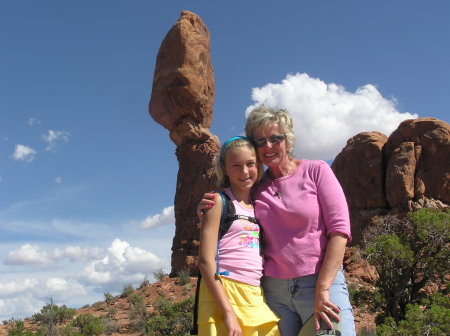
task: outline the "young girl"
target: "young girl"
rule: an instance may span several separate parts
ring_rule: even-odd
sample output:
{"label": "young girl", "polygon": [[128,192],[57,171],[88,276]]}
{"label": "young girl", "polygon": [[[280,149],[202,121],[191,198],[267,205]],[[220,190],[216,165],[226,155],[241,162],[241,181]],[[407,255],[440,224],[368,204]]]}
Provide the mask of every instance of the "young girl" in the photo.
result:
{"label": "young girl", "polygon": [[[218,244],[218,232],[222,211],[222,199],[219,193],[215,193],[215,204],[203,217],[200,235],[200,243],[198,265],[202,275],[199,303],[198,330],[200,336],[214,335],[234,336],[279,335],[277,324],[279,319],[266,305],[260,285],[263,267],[263,261],[259,247],[259,225],[244,219],[235,220]],[[250,140],[244,137],[234,137],[224,143],[216,160],[216,173],[221,187],[225,188],[225,192],[233,202],[236,210],[236,214],[250,217],[254,217],[253,205],[250,198],[250,192],[253,185],[260,180],[263,172],[262,164],[258,162],[255,150]]]}

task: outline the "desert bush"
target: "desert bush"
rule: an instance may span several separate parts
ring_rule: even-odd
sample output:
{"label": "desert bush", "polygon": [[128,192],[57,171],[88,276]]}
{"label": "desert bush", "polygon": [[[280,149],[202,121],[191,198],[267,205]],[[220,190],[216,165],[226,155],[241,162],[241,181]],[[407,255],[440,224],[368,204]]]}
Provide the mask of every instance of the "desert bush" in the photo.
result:
{"label": "desert bush", "polygon": [[38,327],[40,333],[49,336],[56,336],[58,333],[58,325],[66,322],[72,319],[75,314],[75,309],[69,308],[65,305],[59,306],[53,303],[53,299],[50,299],[50,303],[44,306],[39,313],[32,314],[32,319],[37,323]]}
{"label": "desert bush", "polygon": [[43,307],[39,313],[33,314],[32,318],[35,322],[47,324],[51,323],[58,324],[66,322],[72,319],[75,314],[75,309],[69,308],[65,305],[59,306],[53,303],[52,299],[51,302]]}
{"label": "desert bush", "polygon": [[185,269],[181,269],[178,273],[177,272],[178,280],[179,285],[184,286],[190,283],[190,277],[189,270]]}
{"label": "desert bush", "polygon": [[450,267],[448,261],[450,257],[450,212],[445,212],[428,209],[422,209],[416,212],[409,213],[407,217],[401,218],[394,216],[389,216],[377,218],[374,225],[364,234],[366,245],[364,253],[368,260],[376,269],[379,275],[376,286],[385,310],[385,316],[390,316],[397,323],[406,317],[407,307],[419,303],[421,299],[426,298],[426,293],[423,289],[427,286],[434,285],[438,290],[442,290],[446,275],[450,273]]}
{"label": "desert bush", "polygon": [[106,311],[107,313],[107,317],[111,318],[114,317],[118,310],[116,309],[118,308],[113,307],[109,307],[109,309],[108,307]]}
{"label": "desert bush", "polygon": [[376,330],[372,328],[363,327],[360,331],[359,330],[358,336],[377,336]]}
{"label": "desert bush", "polygon": [[144,298],[137,294],[133,294],[128,298],[132,306],[131,307],[128,316],[130,323],[130,327],[133,331],[137,331],[141,332],[144,331],[146,322],[148,317],[146,306],[144,302]]}
{"label": "desert bush", "polygon": [[123,287],[123,292],[122,290],[121,298],[126,298],[130,296],[134,291],[134,289],[132,285],[128,284]]}
{"label": "desert bush", "polygon": [[105,301],[107,304],[111,304],[113,303],[115,298],[114,297],[112,294],[108,293],[104,293]]}
{"label": "desert bush", "polygon": [[445,296],[441,293],[437,293],[430,298],[423,300],[421,304],[407,304],[405,318],[397,323],[392,317],[387,317],[382,324],[377,326],[377,333],[381,336],[420,336],[424,335],[435,336],[447,336],[450,329],[450,300],[448,296]]}
{"label": "desert bush", "polygon": [[65,331],[64,335],[69,336],[89,336],[100,335],[104,330],[104,325],[102,322],[101,318],[93,316],[92,314],[81,314],[65,328],[64,327]]}
{"label": "desert bush", "polygon": [[110,335],[118,331],[118,324],[110,318],[108,318],[102,317],[101,320],[103,331],[104,334]]}
{"label": "desert bush", "polygon": [[144,279],[139,286],[139,289],[141,289],[149,286],[150,284],[150,282],[147,277],[148,276],[144,276]]}
{"label": "desert bush", "polygon": [[162,281],[163,279],[166,275],[166,273],[162,270],[164,269],[158,269],[153,272],[153,275],[156,281]]}
{"label": "desert bush", "polygon": [[194,297],[193,296],[180,302],[173,303],[165,297],[158,297],[154,304],[155,311],[150,316],[145,326],[146,334],[150,336],[175,335],[184,336],[187,332],[188,334],[192,324],[192,314],[194,301]]}
{"label": "desert bush", "polygon": [[39,335],[28,329],[26,328],[24,322],[20,320],[16,320],[12,319],[12,320],[6,322],[9,326],[8,332],[8,336],[34,336]]}
{"label": "desert bush", "polygon": [[128,299],[130,302],[132,306],[139,305],[137,304],[142,304],[144,303],[144,299],[141,295],[134,293],[129,296]]}

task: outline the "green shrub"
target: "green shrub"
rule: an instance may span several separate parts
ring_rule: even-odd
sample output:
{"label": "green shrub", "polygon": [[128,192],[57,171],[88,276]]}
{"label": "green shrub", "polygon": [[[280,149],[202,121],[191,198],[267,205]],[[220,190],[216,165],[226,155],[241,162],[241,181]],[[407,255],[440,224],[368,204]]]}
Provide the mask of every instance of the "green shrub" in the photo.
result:
{"label": "green shrub", "polygon": [[144,299],[141,295],[134,293],[129,296],[128,299],[133,306],[135,305],[142,304],[144,303]]}
{"label": "green shrub", "polygon": [[36,322],[46,324],[60,324],[68,321],[72,319],[75,314],[75,309],[69,308],[65,305],[59,306],[51,302],[43,307],[39,313],[33,314],[32,319]]}
{"label": "green shrub", "polygon": [[37,323],[38,327],[40,333],[47,336],[54,336],[58,335],[58,325],[66,322],[71,320],[75,314],[75,309],[71,309],[64,305],[60,306],[54,304],[52,299],[50,299],[50,303],[44,306],[39,313],[33,314],[32,319]]}
{"label": "green shrub", "polygon": [[69,325],[72,327],[71,332],[68,336],[75,336],[79,335],[88,336],[100,335],[104,330],[104,326],[101,319],[90,314],[81,314]]}
{"label": "green shrub", "polygon": [[377,327],[377,333],[381,336],[420,336],[424,335],[435,336],[447,336],[450,329],[450,299],[447,297],[441,297],[440,302],[433,302],[429,307],[424,307],[418,304],[408,304],[406,310],[405,318],[397,323],[392,317],[387,317],[384,322]]}
{"label": "green shrub", "polygon": [[132,306],[131,307],[128,316],[130,323],[130,328],[134,331],[140,331],[140,332],[144,331],[148,315],[145,303],[143,297],[137,294],[133,294],[128,298]]}
{"label": "green shrub", "polygon": [[365,234],[366,248],[364,253],[368,260],[376,269],[379,275],[376,285],[378,291],[381,295],[386,316],[379,317],[381,321],[387,316],[391,316],[396,323],[405,318],[407,306],[411,304],[418,304],[426,295],[426,291],[422,290],[427,286],[433,284],[440,290],[442,290],[446,275],[450,273],[450,267],[448,261],[450,257],[450,213],[428,209],[424,209],[411,213],[405,218],[390,216],[377,218],[374,225]]}
{"label": "green shrub", "polygon": [[190,283],[190,275],[188,270],[186,269],[182,269],[177,273],[178,279],[178,283],[182,286],[186,285]]}
{"label": "green shrub", "polygon": [[126,298],[130,296],[134,291],[134,289],[132,285],[128,284],[129,285],[125,285],[122,292],[121,297],[122,298]]}
{"label": "green shrub", "polygon": [[162,281],[163,279],[166,275],[166,273],[162,270],[164,269],[158,269],[153,272],[153,275],[156,281]]}
{"label": "green shrub", "polygon": [[112,294],[108,293],[104,293],[105,301],[107,304],[111,304],[113,303],[115,298],[114,297]]}
{"label": "green shrub", "polygon": [[118,310],[116,310],[118,309],[114,307],[110,307],[108,308],[107,309],[107,317],[112,318],[114,317]]}
{"label": "green shrub", "polygon": [[104,334],[110,335],[118,331],[118,324],[110,318],[108,318],[102,317],[101,320],[103,331]]}
{"label": "green shrub", "polygon": [[173,335],[184,335],[189,332],[192,324],[192,315],[194,298],[193,296],[181,302],[173,303],[165,297],[158,297],[154,304],[155,311],[150,316],[145,326],[146,335],[152,336]]}
{"label": "green shrub", "polygon": [[34,333],[30,330],[26,328],[24,322],[20,320],[15,320],[13,319],[6,323],[10,326],[8,330],[8,336],[35,336],[38,335]]}

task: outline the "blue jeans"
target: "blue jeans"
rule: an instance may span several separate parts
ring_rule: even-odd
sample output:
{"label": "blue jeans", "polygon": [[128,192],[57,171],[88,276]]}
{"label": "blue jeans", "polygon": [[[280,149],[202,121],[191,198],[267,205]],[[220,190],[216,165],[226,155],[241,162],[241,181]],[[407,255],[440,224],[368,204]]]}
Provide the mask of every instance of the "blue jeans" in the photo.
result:
{"label": "blue jeans", "polygon": [[[297,336],[303,324],[314,312],[315,288],[318,274],[305,276],[291,279],[278,279],[266,276],[263,277],[262,284],[267,302],[270,308],[279,316],[280,320],[278,323],[282,336]],[[340,323],[342,336],[355,336],[355,327],[352,307],[349,301],[349,296],[345,278],[341,266],[330,289],[330,299],[334,304],[340,308]]]}

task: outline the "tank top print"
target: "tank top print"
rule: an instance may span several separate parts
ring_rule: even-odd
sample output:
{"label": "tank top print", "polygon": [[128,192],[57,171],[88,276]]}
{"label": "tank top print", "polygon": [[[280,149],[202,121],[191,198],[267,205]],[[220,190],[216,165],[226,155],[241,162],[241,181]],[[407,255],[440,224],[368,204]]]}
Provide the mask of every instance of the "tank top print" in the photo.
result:
{"label": "tank top print", "polygon": [[[260,253],[259,244],[260,230],[259,225],[243,219],[238,219],[233,222],[227,232],[220,241],[219,248],[219,264],[220,272],[228,272],[227,277],[250,285],[259,286],[263,268],[263,259]],[[254,210],[242,207],[236,200],[228,188],[226,192],[234,204],[237,214],[254,217]]]}

